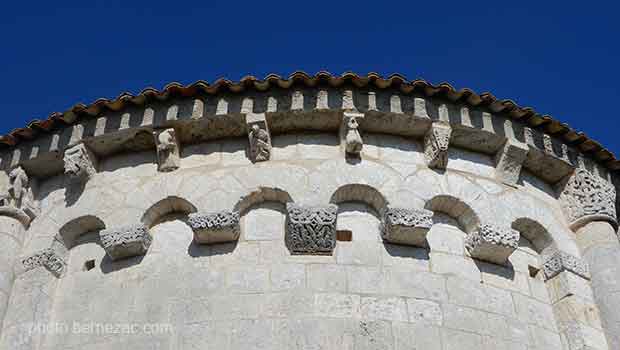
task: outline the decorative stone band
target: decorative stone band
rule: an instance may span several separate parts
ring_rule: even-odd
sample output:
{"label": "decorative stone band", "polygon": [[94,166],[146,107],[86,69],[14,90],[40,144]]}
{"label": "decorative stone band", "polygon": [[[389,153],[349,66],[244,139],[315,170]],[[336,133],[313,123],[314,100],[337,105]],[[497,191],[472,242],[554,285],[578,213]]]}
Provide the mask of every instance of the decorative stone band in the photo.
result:
{"label": "decorative stone band", "polygon": [[240,234],[239,223],[240,216],[238,211],[220,211],[222,212],[204,213],[195,213],[189,214],[189,218],[188,222],[194,233],[194,242],[201,244],[208,244],[224,242],[229,242],[238,240]]}
{"label": "decorative stone band", "polygon": [[57,277],[61,277],[66,268],[66,263],[63,258],[58,255],[52,248],[48,248],[22,259],[22,265],[25,271],[32,270],[38,267],[43,267],[45,268]]}
{"label": "decorative stone band", "polygon": [[127,226],[114,229],[108,229],[100,231],[100,240],[106,252],[112,260],[116,260],[145,254],[150,246],[152,238],[146,226],[139,224],[140,225]]}
{"label": "decorative stone band", "polygon": [[508,139],[504,145],[496,155],[496,164],[495,177],[500,181],[506,184],[511,185],[516,184],[519,178],[522,166],[526,159],[529,149],[528,145],[512,139]]}
{"label": "decorative stone band", "polygon": [[287,209],[288,213],[287,220],[287,226],[286,243],[292,254],[331,254],[336,245],[336,236],[337,206],[332,204],[327,206],[315,207],[306,207],[291,203],[287,203]]}
{"label": "decorative stone band", "polygon": [[547,256],[543,264],[543,269],[546,281],[554,277],[564,271],[569,271],[586,279],[590,279],[589,269],[586,263],[579,258],[567,253],[561,251],[557,251],[550,255]]}
{"label": "decorative stone band", "polygon": [[498,264],[505,264],[512,253],[517,249],[520,236],[519,232],[512,229],[500,228],[490,224],[482,224],[476,231],[468,235],[465,240],[465,245],[471,256],[480,260],[486,261]]}
{"label": "decorative stone band", "polygon": [[392,243],[409,245],[423,247],[427,246],[426,236],[432,225],[433,212],[425,209],[416,209],[388,208],[385,212],[381,224],[381,233],[384,240]]}
{"label": "decorative stone band", "polygon": [[617,226],[616,209],[615,210],[616,195],[614,185],[584,169],[577,169],[574,173],[560,184],[559,189],[560,194],[559,199],[565,214],[573,229],[577,229],[591,221],[597,220],[608,221]]}
{"label": "decorative stone band", "polygon": [[431,168],[444,169],[447,167],[448,159],[448,150],[452,129],[448,123],[444,122],[434,122],[424,138],[424,154],[427,165]]}

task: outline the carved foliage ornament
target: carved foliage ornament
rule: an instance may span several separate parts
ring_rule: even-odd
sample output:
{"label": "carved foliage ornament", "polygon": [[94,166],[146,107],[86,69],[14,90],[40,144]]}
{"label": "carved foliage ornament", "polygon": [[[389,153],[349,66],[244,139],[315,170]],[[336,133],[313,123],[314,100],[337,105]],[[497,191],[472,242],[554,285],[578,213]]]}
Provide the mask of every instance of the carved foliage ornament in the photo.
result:
{"label": "carved foliage ornament", "polygon": [[502,228],[489,224],[482,224],[476,231],[468,235],[465,240],[465,246],[472,257],[482,260],[498,264],[505,264],[509,256],[517,249],[520,236],[518,231],[508,228]]}
{"label": "carved foliage ornament", "polygon": [[293,203],[288,203],[287,208],[288,213],[287,220],[287,228],[286,241],[287,245],[293,254],[331,254],[335,247],[336,237],[337,206],[332,204],[322,207],[305,207],[297,205]]}
{"label": "carved foliage ornament", "polygon": [[66,150],[63,157],[65,174],[72,178],[84,179],[88,179],[96,173],[96,161],[94,155],[87,148],[84,144],[80,143]]}
{"label": "carved foliage ornament", "polygon": [[140,225],[129,226],[113,229],[108,229],[100,231],[100,240],[106,252],[112,260],[116,260],[129,257],[145,254],[151,244],[152,238],[146,226],[140,224]]}
{"label": "carved foliage ornament", "polygon": [[589,217],[593,217],[604,218],[616,223],[616,211],[615,207],[616,193],[614,186],[603,179],[595,175],[584,169],[577,169],[565,182],[559,197],[561,205],[567,218],[572,225],[578,224]]}
{"label": "carved foliage ornament", "polygon": [[383,239],[390,242],[400,244],[404,244],[422,247],[427,247],[426,236],[432,225],[432,220],[433,212],[425,209],[415,209],[389,208],[385,213],[381,225],[381,231]]}
{"label": "carved foliage ornament", "polygon": [[239,226],[239,212],[235,211],[220,211],[222,212],[206,213],[195,213],[189,214],[188,224],[192,229],[194,233],[194,241],[201,244],[205,244],[235,241],[239,238],[240,233]]}
{"label": "carved foliage ornament", "polygon": [[23,259],[22,260],[22,265],[25,271],[29,271],[38,267],[43,267],[52,272],[55,276],[60,277],[63,273],[65,271],[66,265],[65,261],[51,248],[48,248]]}
{"label": "carved foliage ornament", "polygon": [[589,270],[587,264],[582,260],[570,254],[561,251],[557,251],[547,257],[546,258],[543,264],[543,271],[547,280],[552,278],[564,271],[570,271],[586,279],[590,278]]}
{"label": "carved foliage ornament", "polygon": [[430,168],[445,169],[448,161],[448,151],[449,143],[452,131],[451,127],[449,124],[441,122],[434,122],[424,138],[424,153],[427,164]]}

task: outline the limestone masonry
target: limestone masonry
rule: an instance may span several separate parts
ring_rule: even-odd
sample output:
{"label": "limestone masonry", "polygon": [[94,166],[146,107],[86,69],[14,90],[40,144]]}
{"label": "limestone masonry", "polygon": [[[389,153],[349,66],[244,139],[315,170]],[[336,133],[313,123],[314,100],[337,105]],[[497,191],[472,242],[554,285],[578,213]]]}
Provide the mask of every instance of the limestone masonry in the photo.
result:
{"label": "limestone masonry", "polygon": [[618,236],[616,188],[620,182],[618,161],[597,143],[550,118],[487,95],[393,77],[295,73],[290,79],[273,78],[169,87],[78,106],[0,138],[0,350],[244,349],[535,350],[620,350],[620,245]]}

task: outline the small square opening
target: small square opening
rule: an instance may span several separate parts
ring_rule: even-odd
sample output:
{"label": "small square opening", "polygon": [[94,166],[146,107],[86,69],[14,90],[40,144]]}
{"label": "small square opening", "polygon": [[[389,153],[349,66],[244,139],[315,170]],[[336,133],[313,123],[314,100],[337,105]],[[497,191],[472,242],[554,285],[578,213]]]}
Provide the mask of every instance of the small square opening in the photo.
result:
{"label": "small square opening", "polygon": [[338,230],[336,233],[336,240],[339,241],[348,241],[346,242],[352,241],[352,231],[348,230]]}
{"label": "small square opening", "polygon": [[84,271],[88,271],[92,270],[95,266],[95,260],[93,259],[89,260],[87,260],[84,264]]}
{"label": "small square opening", "polygon": [[530,277],[535,278],[539,275],[540,269],[540,268],[535,267],[531,265],[528,265],[528,268]]}

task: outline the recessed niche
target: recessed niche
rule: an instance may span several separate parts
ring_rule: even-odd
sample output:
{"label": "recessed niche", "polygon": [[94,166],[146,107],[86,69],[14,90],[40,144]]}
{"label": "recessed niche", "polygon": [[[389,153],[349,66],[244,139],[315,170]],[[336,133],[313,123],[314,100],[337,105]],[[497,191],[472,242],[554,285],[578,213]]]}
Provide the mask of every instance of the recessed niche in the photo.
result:
{"label": "recessed niche", "polygon": [[89,260],[88,260],[84,263],[84,267],[83,270],[85,271],[89,271],[93,269],[94,269],[95,265],[95,260],[93,259]]}
{"label": "recessed niche", "polygon": [[348,241],[346,242],[352,241],[352,231],[348,230],[338,230],[336,233],[336,237],[337,241]]}
{"label": "recessed niche", "polygon": [[540,268],[535,267],[531,265],[528,265],[528,268],[530,277],[535,278],[537,277],[540,271]]}

